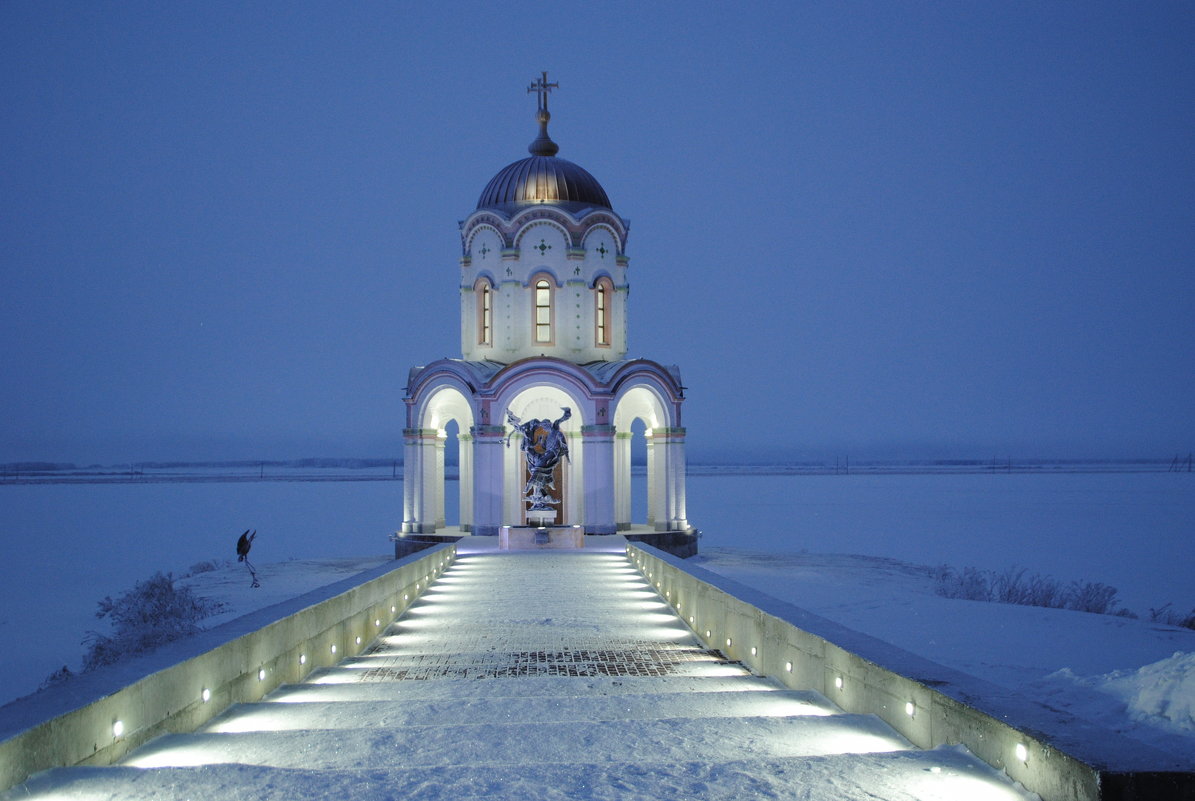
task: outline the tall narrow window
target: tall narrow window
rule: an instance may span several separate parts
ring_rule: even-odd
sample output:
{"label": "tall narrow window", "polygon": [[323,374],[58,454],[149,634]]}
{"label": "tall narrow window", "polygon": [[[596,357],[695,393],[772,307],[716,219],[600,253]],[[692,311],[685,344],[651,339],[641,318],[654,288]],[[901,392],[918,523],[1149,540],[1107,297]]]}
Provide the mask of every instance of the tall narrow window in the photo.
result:
{"label": "tall narrow window", "polygon": [[492,345],[493,305],[493,295],[491,287],[487,282],[483,282],[480,288],[478,299],[478,342],[482,345]]}
{"label": "tall narrow window", "polygon": [[551,298],[551,286],[548,280],[540,279],[535,285],[535,343],[551,343],[552,339]]}
{"label": "tall narrow window", "polygon": [[605,281],[598,281],[595,287],[595,324],[596,344],[601,347],[610,345],[608,325],[608,305],[609,301],[607,287]]}

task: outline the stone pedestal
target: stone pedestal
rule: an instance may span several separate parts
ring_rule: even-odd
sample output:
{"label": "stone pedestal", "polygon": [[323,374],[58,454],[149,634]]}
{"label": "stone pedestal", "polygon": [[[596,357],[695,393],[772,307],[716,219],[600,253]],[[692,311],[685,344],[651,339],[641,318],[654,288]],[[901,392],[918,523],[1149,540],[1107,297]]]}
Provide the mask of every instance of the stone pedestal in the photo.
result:
{"label": "stone pedestal", "polygon": [[502,526],[499,531],[499,550],[572,549],[584,548],[584,529],[580,526]]}
{"label": "stone pedestal", "polygon": [[554,521],[557,515],[556,509],[545,509],[543,510],[530,510],[526,512],[527,526],[533,528],[537,528],[552,527],[552,521]]}

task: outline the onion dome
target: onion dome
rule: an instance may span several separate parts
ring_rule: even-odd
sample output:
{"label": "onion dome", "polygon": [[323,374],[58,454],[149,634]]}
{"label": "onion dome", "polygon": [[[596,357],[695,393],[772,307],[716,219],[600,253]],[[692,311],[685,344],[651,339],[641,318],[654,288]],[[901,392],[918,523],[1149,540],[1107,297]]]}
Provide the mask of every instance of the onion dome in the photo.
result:
{"label": "onion dome", "polygon": [[551,88],[556,88],[559,84],[547,83],[545,74],[527,90],[539,93],[539,107],[537,111],[539,135],[528,147],[531,156],[507,165],[494,176],[482,192],[476,209],[495,209],[510,212],[529,205],[549,204],[574,212],[587,208],[612,208],[606,192],[591,174],[575,163],[556,157],[559,147],[548,135],[547,126],[550,116],[547,107],[547,95]]}

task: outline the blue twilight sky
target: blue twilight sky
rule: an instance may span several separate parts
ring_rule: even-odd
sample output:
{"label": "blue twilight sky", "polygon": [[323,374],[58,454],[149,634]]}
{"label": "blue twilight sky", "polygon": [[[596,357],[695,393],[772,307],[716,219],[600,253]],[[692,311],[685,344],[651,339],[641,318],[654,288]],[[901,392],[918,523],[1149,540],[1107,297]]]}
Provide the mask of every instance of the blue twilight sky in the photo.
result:
{"label": "blue twilight sky", "polygon": [[524,89],[544,68],[561,87],[551,98],[552,134],[564,156],[594,173],[631,226],[630,355],[679,364],[690,394],[684,412],[693,459],[734,452],[780,456],[1172,456],[1195,448],[1195,11],[1190,2],[379,3],[65,2],[6,0],[0,17],[0,459],[92,461],[399,455],[408,367],[458,353],[458,228],[493,173],[522,156],[535,133],[534,100]]}

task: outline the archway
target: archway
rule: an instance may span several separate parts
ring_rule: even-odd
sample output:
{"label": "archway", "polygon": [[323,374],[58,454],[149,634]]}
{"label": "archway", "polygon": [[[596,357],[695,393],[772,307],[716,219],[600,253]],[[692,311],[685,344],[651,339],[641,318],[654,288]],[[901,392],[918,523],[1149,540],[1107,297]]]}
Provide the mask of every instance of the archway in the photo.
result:
{"label": "archway", "polygon": [[[405,469],[404,489],[407,519],[419,521],[434,530],[450,525],[449,512],[453,510],[456,523],[464,531],[471,530],[473,515],[473,451],[470,431],[474,424],[474,414],[471,404],[464,394],[454,386],[442,386],[429,395],[420,412],[417,444],[407,446],[409,465]],[[447,468],[454,465],[458,477],[455,503],[446,503]]]}
{"label": "archway", "polygon": [[[502,413],[503,421],[508,410],[521,420],[542,419],[554,421],[561,417],[563,408],[569,408],[573,415],[559,426],[565,435],[569,450],[569,457],[561,463],[559,479],[554,495],[561,500],[556,525],[583,524],[584,508],[583,441],[581,434],[583,408],[579,401],[562,388],[548,385],[537,385],[520,390],[505,404]],[[525,525],[525,511],[524,490],[526,482],[525,457],[518,447],[520,435],[516,434],[510,440],[503,457],[503,520],[506,525]]]}
{"label": "archway", "polygon": [[[663,500],[665,486],[664,477],[661,473],[661,462],[655,457],[652,441],[653,430],[668,427],[670,422],[664,405],[657,394],[647,386],[637,385],[626,390],[618,400],[614,416],[615,438],[615,474],[614,478],[616,525],[619,530],[629,530],[633,523],[633,507],[644,508],[645,514],[642,522],[654,529],[658,522],[666,523]],[[632,475],[635,470],[633,454],[636,450],[645,455],[644,480],[634,482]],[[640,491],[647,498],[644,506],[633,502],[632,483],[638,484]],[[633,448],[632,438],[640,437]]]}

